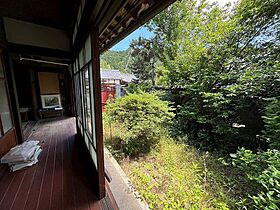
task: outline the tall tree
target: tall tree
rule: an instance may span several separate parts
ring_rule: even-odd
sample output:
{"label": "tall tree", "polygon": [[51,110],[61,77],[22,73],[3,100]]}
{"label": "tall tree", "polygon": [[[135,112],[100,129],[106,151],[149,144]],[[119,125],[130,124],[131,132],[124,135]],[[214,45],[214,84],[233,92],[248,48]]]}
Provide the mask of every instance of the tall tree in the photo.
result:
{"label": "tall tree", "polygon": [[[279,38],[279,14],[280,2],[276,0],[263,1],[259,0],[242,0],[234,7],[226,6],[222,9],[216,4],[211,4],[204,0],[183,0],[178,1],[150,22],[149,27],[155,34],[155,47],[157,56],[163,63],[167,71],[167,83],[171,88],[182,91],[173,94],[175,102],[179,105],[177,111],[178,126],[184,134],[186,130],[190,138],[199,143],[203,143],[208,146],[212,144],[215,148],[220,145],[235,148],[242,145],[257,147],[259,143],[256,138],[256,134],[260,134],[263,124],[261,116],[265,104],[264,97],[280,96],[279,71]],[[232,125],[244,125],[246,128],[239,129]]]}
{"label": "tall tree", "polygon": [[131,61],[130,65],[129,63],[129,68],[132,73],[137,77],[140,83],[151,81],[152,77],[152,71],[153,65],[155,58],[155,53],[153,47],[153,40],[144,38],[143,37],[139,37],[139,38],[132,41],[130,45]]}

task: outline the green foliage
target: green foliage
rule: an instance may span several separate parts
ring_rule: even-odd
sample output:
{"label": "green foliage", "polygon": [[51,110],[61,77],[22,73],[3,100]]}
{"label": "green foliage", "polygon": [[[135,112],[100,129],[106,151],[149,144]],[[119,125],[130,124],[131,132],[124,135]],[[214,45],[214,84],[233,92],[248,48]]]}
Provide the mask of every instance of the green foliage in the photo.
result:
{"label": "green foliage", "polygon": [[129,50],[121,51],[115,51],[109,50],[107,51],[101,55],[101,61],[104,60],[110,67],[110,68],[119,70],[124,73],[130,73],[128,68],[127,68],[129,64],[131,61],[129,53]]}
{"label": "green foliage", "polygon": [[265,116],[263,116],[265,125],[265,129],[263,132],[263,133],[268,141],[268,144],[269,142],[271,148],[274,148],[280,150],[280,100],[277,98],[271,98],[266,100],[269,102],[267,106],[266,105]]}
{"label": "green foliage", "polygon": [[[184,144],[176,142],[166,137],[161,139],[157,147],[149,154],[145,158],[131,161],[123,160],[122,166],[129,176],[132,182],[135,186],[140,195],[148,204],[151,209],[168,209],[172,210],[181,209],[234,209],[237,199],[229,194],[232,193],[233,186],[228,186],[224,185],[225,181],[229,177],[225,177],[221,172],[221,168],[211,155],[207,153],[201,153],[194,149],[188,147]],[[235,188],[242,190],[239,186]],[[228,180],[229,182],[234,180]],[[235,196],[240,196],[240,194]]]}
{"label": "green foliage", "polygon": [[138,78],[140,83],[146,82],[152,78],[152,62],[154,62],[155,53],[153,47],[153,41],[142,37],[138,37],[140,38],[133,40],[130,44],[130,52],[132,59],[132,61],[129,66],[131,72]]}
{"label": "green foliage", "polygon": [[247,204],[249,209],[267,209],[265,210],[279,209],[280,203],[280,152],[276,150],[269,150],[265,152],[260,152],[256,153],[256,154],[249,150],[242,148],[235,154],[231,154],[232,160],[233,165],[238,167],[246,173],[248,179],[252,180],[254,185],[258,188],[255,195],[248,195],[253,202],[253,206],[251,203]]}
{"label": "green foliage", "polygon": [[152,89],[152,85],[148,83],[149,84],[137,83],[139,84],[131,83],[131,85],[130,83],[126,89],[127,93],[137,93],[148,92]]}
{"label": "green foliage", "polygon": [[140,154],[149,152],[152,147],[158,142],[162,128],[168,124],[169,124],[171,119],[173,115],[169,106],[168,102],[162,101],[157,94],[153,93],[136,93],[134,94],[130,94],[122,98],[119,98],[107,104],[106,109],[106,114],[107,122],[116,124],[120,127],[119,131],[119,145],[123,145],[121,149],[124,154],[130,156],[135,156]]}
{"label": "green foliage", "polygon": [[177,135],[186,136],[195,145],[211,148],[222,148],[226,150],[234,151],[240,146],[245,146],[251,148],[265,147],[264,143],[255,136],[260,135],[263,128],[262,116],[266,105],[265,98],[280,96],[280,86],[279,79],[280,75],[279,54],[280,39],[279,32],[279,1],[242,0],[234,9],[227,6],[220,8],[215,4],[210,4],[206,1],[184,0],[178,1],[150,22],[149,27],[155,34],[156,55],[163,64],[167,72],[166,81],[171,90],[171,100],[175,102],[177,110],[175,130]]}
{"label": "green foliage", "polygon": [[100,68],[103,69],[111,69],[111,67],[104,59],[100,59]]}

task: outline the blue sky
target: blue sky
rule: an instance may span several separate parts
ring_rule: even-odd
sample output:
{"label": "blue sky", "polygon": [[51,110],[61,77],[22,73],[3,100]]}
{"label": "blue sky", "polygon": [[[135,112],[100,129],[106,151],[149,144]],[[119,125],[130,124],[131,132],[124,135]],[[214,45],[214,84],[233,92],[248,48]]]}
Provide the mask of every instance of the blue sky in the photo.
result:
{"label": "blue sky", "polygon": [[142,37],[146,38],[150,38],[153,37],[153,33],[147,30],[148,29],[142,26],[118,43],[109,50],[120,51],[122,51],[128,49],[129,47],[130,42],[134,39],[136,39],[141,36]]}

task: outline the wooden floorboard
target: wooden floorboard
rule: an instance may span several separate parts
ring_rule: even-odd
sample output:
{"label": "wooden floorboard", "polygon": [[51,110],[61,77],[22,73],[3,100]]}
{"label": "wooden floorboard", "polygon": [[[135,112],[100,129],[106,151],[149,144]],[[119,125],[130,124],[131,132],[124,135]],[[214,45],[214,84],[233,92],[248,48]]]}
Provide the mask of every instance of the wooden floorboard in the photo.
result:
{"label": "wooden floorboard", "polygon": [[83,210],[118,209],[113,205],[112,198],[107,197],[99,201],[86,174],[87,172],[80,158],[79,147],[77,146],[75,118],[61,118],[38,121],[32,129],[28,137],[29,140],[39,140],[43,151],[39,157],[39,162],[35,165],[16,172],[10,172],[6,165],[0,164],[0,210],[12,209],[17,210],[25,209],[30,210],[36,209],[41,210],[49,209],[50,210],[69,210]]}

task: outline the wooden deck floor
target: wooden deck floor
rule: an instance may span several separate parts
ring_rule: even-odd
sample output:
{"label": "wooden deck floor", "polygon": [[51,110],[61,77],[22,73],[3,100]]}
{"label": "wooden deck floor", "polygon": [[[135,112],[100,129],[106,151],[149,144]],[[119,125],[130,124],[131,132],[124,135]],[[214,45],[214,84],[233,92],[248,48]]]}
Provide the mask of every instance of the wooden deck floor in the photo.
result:
{"label": "wooden deck floor", "polygon": [[11,173],[6,165],[0,164],[0,209],[3,210],[13,209],[18,210],[24,209],[29,210],[38,209],[42,210],[47,209],[77,209],[75,210],[86,209],[96,210],[103,209],[115,209],[114,202],[111,198],[107,197],[98,201],[89,181],[86,177],[86,172],[78,158],[78,152],[75,144],[75,135],[76,131],[74,118],[65,118],[57,120],[42,120],[37,123],[28,139],[39,140],[43,150],[39,158],[39,163],[26,169]]}

